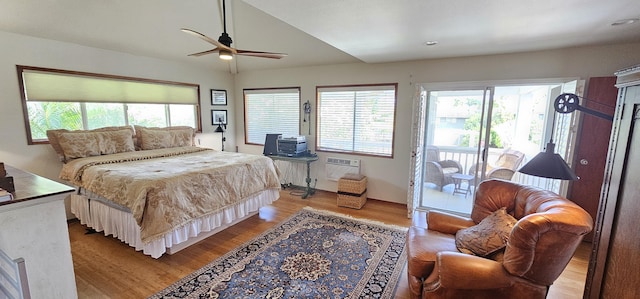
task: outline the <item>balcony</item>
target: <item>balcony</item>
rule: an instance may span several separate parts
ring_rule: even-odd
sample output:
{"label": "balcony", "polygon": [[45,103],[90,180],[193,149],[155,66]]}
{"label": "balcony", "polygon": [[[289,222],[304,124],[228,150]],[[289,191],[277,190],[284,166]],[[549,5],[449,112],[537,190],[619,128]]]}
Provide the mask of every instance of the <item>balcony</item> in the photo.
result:
{"label": "balcony", "polygon": [[[468,215],[472,209],[475,187],[480,180],[479,176],[471,180],[461,179],[456,180],[457,184],[450,184],[443,186],[442,191],[431,183],[425,182],[423,188],[421,208],[444,210],[464,215]],[[470,170],[478,160],[478,150],[474,148],[449,146],[438,146],[439,152],[439,160],[454,160],[461,164],[463,174],[474,174]],[[535,177],[516,172],[511,178],[511,181],[527,185],[535,186],[555,192],[560,193],[561,182],[557,180]],[[504,149],[490,148],[487,160],[490,165],[494,165]],[[520,163],[516,169],[520,167],[526,163],[530,157],[525,156],[524,160]]]}

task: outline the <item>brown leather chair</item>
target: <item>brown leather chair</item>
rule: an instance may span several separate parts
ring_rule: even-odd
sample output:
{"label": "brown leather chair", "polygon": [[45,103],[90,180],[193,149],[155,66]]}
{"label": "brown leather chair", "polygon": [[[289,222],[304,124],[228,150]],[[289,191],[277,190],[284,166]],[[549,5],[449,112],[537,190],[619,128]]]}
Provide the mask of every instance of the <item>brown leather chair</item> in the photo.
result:
{"label": "brown leather chair", "polygon": [[[431,210],[427,215],[427,228],[413,226],[408,230],[406,242],[408,257],[408,276],[411,298],[545,298],[549,287],[559,276],[571,259],[583,236],[592,230],[593,222],[589,214],[576,204],[552,192],[501,180],[488,180],[481,183],[477,190],[474,206],[470,218],[458,216]],[[487,257],[483,257],[459,252],[455,243],[455,235],[458,230],[476,225],[486,217],[502,207],[506,207],[506,212],[518,220],[510,233],[504,250]]]}

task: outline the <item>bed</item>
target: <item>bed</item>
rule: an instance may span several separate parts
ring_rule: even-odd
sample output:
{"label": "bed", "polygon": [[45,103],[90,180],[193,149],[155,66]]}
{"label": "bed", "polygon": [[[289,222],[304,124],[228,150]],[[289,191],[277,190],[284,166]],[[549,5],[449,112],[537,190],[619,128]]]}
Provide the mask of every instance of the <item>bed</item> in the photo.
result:
{"label": "bed", "polygon": [[278,170],[272,160],[263,156],[219,151],[193,146],[193,129],[186,127],[161,128],[127,127],[104,128],[90,131],[55,130],[48,132],[50,142],[64,163],[59,177],[79,188],[78,192],[71,197],[71,211],[83,224],[107,235],[112,235],[147,255],[157,259],[165,253],[172,254],[254,214],[262,207],[278,199],[280,186]]}

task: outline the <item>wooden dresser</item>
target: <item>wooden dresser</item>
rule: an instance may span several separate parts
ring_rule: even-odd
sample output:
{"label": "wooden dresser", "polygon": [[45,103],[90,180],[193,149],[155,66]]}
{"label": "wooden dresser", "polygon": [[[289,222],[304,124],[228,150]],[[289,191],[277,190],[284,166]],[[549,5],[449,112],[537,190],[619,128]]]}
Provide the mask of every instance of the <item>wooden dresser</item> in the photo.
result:
{"label": "wooden dresser", "polygon": [[594,231],[593,249],[588,272],[584,298],[640,298],[640,277],[637,272],[640,267],[640,218],[638,214],[640,209],[640,127],[638,122],[640,118],[640,65],[616,73],[617,77],[616,86],[619,90],[605,170],[604,181]]}
{"label": "wooden dresser", "polygon": [[67,224],[63,199],[75,190],[71,187],[6,165],[7,175],[14,177],[15,197],[10,201],[0,202],[0,249],[10,257],[14,259],[23,258],[25,262],[30,294],[32,298],[77,298],[77,293]]}

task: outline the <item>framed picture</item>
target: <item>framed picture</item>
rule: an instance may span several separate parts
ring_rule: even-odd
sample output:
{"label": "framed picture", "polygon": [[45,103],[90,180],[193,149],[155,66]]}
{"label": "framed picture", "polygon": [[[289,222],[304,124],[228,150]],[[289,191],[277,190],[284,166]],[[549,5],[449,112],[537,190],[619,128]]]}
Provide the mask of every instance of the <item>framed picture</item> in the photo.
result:
{"label": "framed picture", "polygon": [[211,105],[227,105],[227,95],[226,90],[221,90],[211,89]]}
{"label": "framed picture", "polygon": [[220,124],[225,125],[227,124],[227,110],[211,110],[212,121],[212,125],[216,125]]}

